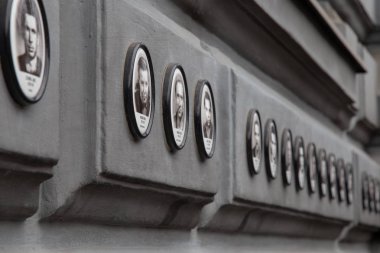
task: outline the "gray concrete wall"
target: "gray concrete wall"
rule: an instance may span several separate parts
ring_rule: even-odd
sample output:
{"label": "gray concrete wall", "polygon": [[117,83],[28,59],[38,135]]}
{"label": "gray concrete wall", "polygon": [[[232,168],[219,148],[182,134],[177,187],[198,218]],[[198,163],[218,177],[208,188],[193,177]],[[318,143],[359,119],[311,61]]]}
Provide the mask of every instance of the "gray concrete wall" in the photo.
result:
{"label": "gray concrete wall", "polygon": [[[36,130],[47,133],[50,137],[45,139],[36,135],[27,138],[35,138],[58,163],[52,170],[52,178],[41,184],[37,214],[23,221],[17,222],[4,221],[0,223],[0,252],[266,252],[376,252],[376,246],[369,241],[380,225],[380,216],[361,212],[360,181],[355,181],[356,203],[350,207],[309,195],[306,189],[297,195],[294,184],[284,191],[280,171],[275,182],[268,184],[264,167],[256,178],[249,177],[245,152],[245,130],[248,110],[253,107],[260,110],[263,127],[268,118],[275,118],[280,142],[283,128],[291,128],[294,137],[303,136],[306,145],[311,142],[340,158],[353,163],[356,169],[356,179],[364,170],[380,177],[378,165],[364,151],[361,146],[323,115],[278,82],[263,72],[219,38],[211,33],[170,0],[78,1],[44,2],[49,16],[54,56],[48,91],[44,98],[32,111],[41,107],[54,115],[40,130],[36,124]],[[147,45],[151,53],[156,83],[156,108],[152,131],[146,140],[135,142],[131,137],[125,117],[122,93],[122,84],[125,55],[128,46],[134,41],[141,41]],[[190,106],[190,126],[187,143],[182,151],[173,154],[167,149],[162,120],[162,83],[165,67],[171,62],[178,62],[184,67],[188,82]],[[193,125],[193,100],[196,82],[200,79],[208,79],[214,91],[216,104],[218,135],[216,152],[213,158],[205,162],[198,157]],[[10,147],[26,140],[9,138]],[[315,41],[315,48],[324,47],[322,58],[329,49]],[[337,62],[342,60],[334,54],[326,54]],[[263,215],[250,215],[258,207]],[[341,75],[348,78],[352,81],[354,73]],[[2,95],[12,101],[5,89]],[[11,110],[9,105],[5,103],[3,110]],[[187,204],[180,205],[184,199]]]}

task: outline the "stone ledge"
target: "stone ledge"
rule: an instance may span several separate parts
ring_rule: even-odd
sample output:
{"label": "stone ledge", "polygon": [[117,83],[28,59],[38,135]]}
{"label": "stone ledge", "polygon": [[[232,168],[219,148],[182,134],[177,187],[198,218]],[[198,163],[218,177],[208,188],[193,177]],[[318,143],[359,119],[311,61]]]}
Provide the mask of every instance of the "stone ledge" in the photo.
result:
{"label": "stone ledge", "polygon": [[210,222],[200,229],[204,230],[247,233],[258,235],[275,235],[291,237],[315,238],[322,239],[334,239],[338,237],[343,227],[347,225],[350,221],[331,219],[324,217],[273,207],[265,206],[259,204],[245,205],[238,201],[233,203],[222,206]]}
{"label": "stone ledge", "polygon": [[52,172],[51,168],[44,167],[22,168],[23,169],[10,167],[4,168],[2,162],[0,162],[1,166],[0,173],[0,192],[3,192],[0,196],[0,220],[24,220],[32,215],[37,211],[39,204],[39,194],[40,184],[52,176]]}
{"label": "stone ledge", "polygon": [[202,207],[213,200],[213,196],[204,194],[196,194],[185,192],[167,190],[163,190],[159,188],[133,184],[125,184],[105,182],[93,182],[82,187],[75,192],[72,197],[67,200],[64,206],[60,207],[56,212],[48,217],[42,219],[42,221],[52,222],[55,221],[76,221],[123,226],[163,228],[190,229],[194,228],[197,224]]}

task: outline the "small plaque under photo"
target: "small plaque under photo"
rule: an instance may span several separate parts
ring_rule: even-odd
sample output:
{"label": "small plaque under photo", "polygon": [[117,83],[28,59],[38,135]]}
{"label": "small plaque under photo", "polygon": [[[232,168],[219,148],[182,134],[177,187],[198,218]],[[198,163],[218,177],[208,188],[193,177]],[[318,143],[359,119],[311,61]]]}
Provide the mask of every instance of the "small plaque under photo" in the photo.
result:
{"label": "small plaque under photo", "polygon": [[41,0],[3,0],[3,10],[0,16],[0,43],[1,63],[6,83],[11,95],[18,104],[25,105],[38,102],[42,97],[45,91],[48,81],[50,61],[50,55],[49,32],[44,6]]}
{"label": "small plaque under photo", "polygon": [[249,112],[247,122],[246,139],[246,143],[247,155],[249,171],[251,175],[258,174],[260,171],[260,167],[262,159],[262,128],[260,115],[257,110],[251,109]]}
{"label": "small plaque under photo", "polygon": [[172,64],[167,67],[163,85],[163,112],[165,132],[167,141],[171,151],[181,150],[185,145],[188,131],[189,121],[189,108],[188,91],[185,73],[182,67],[177,64]]}
{"label": "small plaque under photo", "polygon": [[211,86],[209,82],[205,80],[202,80],[198,82],[195,93],[194,117],[195,129],[196,140],[199,152],[203,160],[204,159],[208,159],[212,157],[214,153],[215,149],[216,141],[216,119],[215,102]]}
{"label": "small plaque under photo", "polygon": [[155,90],[153,68],[149,52],[146,46],[141,43],[134,43],[128,49],[125,62],[124,75],[124,103],[126,115],[129,127],[132,134],[135,138],[144,138],[148,136],[151,130],[154,116],[155,100]]}

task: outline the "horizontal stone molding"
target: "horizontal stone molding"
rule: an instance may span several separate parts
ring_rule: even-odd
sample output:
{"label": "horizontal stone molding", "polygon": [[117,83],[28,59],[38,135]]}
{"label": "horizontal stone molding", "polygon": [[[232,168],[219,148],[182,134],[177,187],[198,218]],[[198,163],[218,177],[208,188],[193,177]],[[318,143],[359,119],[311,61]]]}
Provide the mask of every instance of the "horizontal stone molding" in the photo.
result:
{"label": "horizontal stone molding", "polygon": [[197,225],[202,207],[213,200],[212,194],[208,195],[200,193],[196,194],[189,192],[184,192],[169,190],[163,190],[164,188],[143,186],[134,184],[125,184],[105,182],[99,182],[86,185],[76,191],[70,199],[53,214],[41,220],[45,222],[54,221],[78,221],[91,223],[138,227],[172,228],[181,229],[191,229]]}
{"label": "horizontal stone molding", "polygon": [[[315,59],[324,56],[314,54],[311,44],[308,49],[294,36],[295,31],[286,30],[274,17],[277,9],[273,7],[274,13],[269,13],[262,7],[269,3],[262,1],[243,0],[235,1],[224,1],[222,5],[217,1],[202,2],[190,0],[176,2],[185,11],[231,46],[234,50],[260,68],[266,73],[279,81],[299,97],[326,116],[342,129],[347,129],[351,118],[356,114],[355,101],[355,88],[350,86],[355,86],[355,73],[365,72],[365,68],[361,60],[352,50],[342,45],[342,41],[327,23],[325,19],[321,19],[310,6],[305,3],[293,3],[293,1],[278,1],[290,6],[294,4],[291,9],[300,7],[298,19],[302,20],[307,15],[312,16],[304,20],[321,33],[319,39],[324,40],[330,50],[340,52],[331,59],[341,62],[334,65],[346,68],[334,73],[319,63],[324,59]],[[347,72],[343,79],[337,72]],[[319,27],[328,26],[328,30]]]}

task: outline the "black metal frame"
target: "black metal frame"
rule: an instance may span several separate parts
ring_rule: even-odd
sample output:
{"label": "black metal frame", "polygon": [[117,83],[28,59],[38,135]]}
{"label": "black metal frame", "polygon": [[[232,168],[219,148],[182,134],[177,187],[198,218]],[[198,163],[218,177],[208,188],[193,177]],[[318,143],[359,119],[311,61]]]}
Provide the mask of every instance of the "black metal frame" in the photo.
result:
{"label": "black metal frame", "polygon": [[45,54],[44,71],[43,69],[44,76],[42,78],[41,86],[36,96],[33,99],[26,97],[20,86],[12,56],[12,47],[10,35],[11,11],[15,0],[3,0],[0,8],[1,12],[0,19],[0,43],[0,47],[1,63],[7,87],[12,97],[19,105],[24,106],[36,103],[41,100],[45,92],[47,85],[49,75],[50,61],[50,45],[48,24],[44,6],[41,0],[35,0],[41,12],[42,24],[45,34]]}
{"label": "black metal frame", "polygon": [[[172,152],[180,150],[184,147],[186,143],[189,125],[189,102],[187,82],[184,70],[179,64],[173,64],[168,65],[165,75],[163,85],[163,98],[162,102],[163,112],[163,120],[166,138],[168,144]],[[184,138],[181,144],[179,145],[176,143],[174,133],[173,134],[172,115],[171,111],[172,105],[172,100],[171,98],[174,74],[177,69],[181,72],[184,82],[184,89],[186,102],[185,105],[186,115],[184,127]]]}
{"label": "black metal frame", "polygon": [[[124,90],[124,101],[125,111],[129,127],[133,136],[137,139],[140,138],[146,138],[149,134],[151,130],[153,122],[154,117],[155,105],[155,85],[154,78],[153,67],[150,55],[148,50],[146,46],[139,42],[137,43],[133,43],[128,49],[125,62],[123,86]],[[135,112],[133,102],[133,83],[134,63],[136,59],[136,54],[140,48],[143,49],[147,57],[148,62],[149,66],[151,81],[151,108],[149,121],[147,129],[145,133],[140,132],[137,125]]]}

